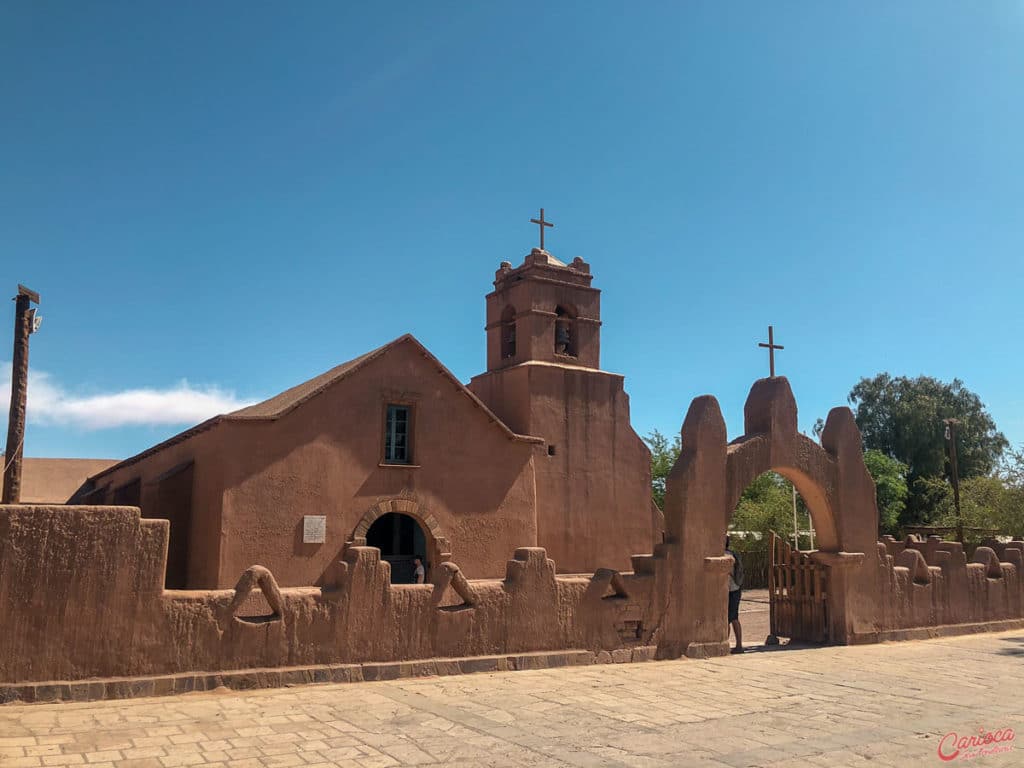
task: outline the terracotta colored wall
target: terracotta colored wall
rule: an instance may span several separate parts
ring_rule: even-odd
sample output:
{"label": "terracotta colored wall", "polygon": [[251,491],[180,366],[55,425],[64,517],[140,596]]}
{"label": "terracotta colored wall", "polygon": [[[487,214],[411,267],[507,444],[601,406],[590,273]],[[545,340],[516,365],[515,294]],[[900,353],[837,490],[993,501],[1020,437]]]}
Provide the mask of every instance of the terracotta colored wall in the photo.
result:
{"label": "terracotta colored wall", "polygon": [[553,457],[545,448],[536,459],[538,541],[558,564],[560,573],[588,572],[599,566],[628,570],[632,553],[648,553],[660,538],[651,509],[650,452],[629,424],[629,401],[620,375],[566,366],[539,364],[527,364],[475,377],[469,386],[514,430],[545,438],[546,446],[555,448]]}
{"label": "terracotta colored wall", "polygon": [[[439,569],[433,585],[389,585],[388,564],[380,562],[376,548],[357,547],[346,551],[346,561],[333,567],[327,588],[281,588],[259,568],[242,590],[159,592],[167,525],[142,519],[135,508],[0,507],[0,624],[0,684],[32,681],[331,663],[414,659],[568,649],[623,650],[647,645],[657,628],[657,615],[650,601],[652,576],[631,577],[601,571],[592,577],[556,577],[554,564],[540,548],[517,549],[501,580],[464,581],[452,565]],[[271,605],[279,609],[272,620],[253,624],[236,617],[235,609],[249,592],[265,587]]]}
{"label": "terracotta colored wall", "polygon": [[24,680],[77,679],[90,676],[131,674],[139,670],[136,657],[156,653],[161,639],[155,609],[162,592],[168,525],[165,521],[141,520],[137,509],[114,507],[0,506],[0,680],[10,682]]}
{"label": "terracotta colored wall", "polygon": [[[166,523],[142,519],[136,508],[0,506],[0,681],[0,685],[24,682],[320,664],[405,660],[576,649],[632,654],[684,644],[700,627],[680,625],[681,609],[695,599],[718,597],[720,569],[713,562],[700,562],[708,576],[687,593],[680,594],[672,541],[653,554],[637,556],[635,575],[601,569],[587,576],[556,576],[554,564],[541,548],[517,548],[501,580],[465,580],[452,562],[436,569],[433,585],[390,585],[388,567],[373,547],[348,548],[344,562],[333,564],[323,587],[279,588],[271,573],[261,568],[248,569],[235,589],[212,591],[160,591],[167,537]],[[939,565],[927,566],[916,548],[890,545],[906,565],[884,564],[892,586],[869,597],[891,625],[935,627],[950,621],[994,621],[1024,617],[1023,541],[996,550],[981,548],[969,564],[955,547],[935,547],[928,553]],[[253,623],[239,616],[251,590],[262,591],[274,615]],[[882,631],[859,639],[883,639]]]}
{"label": "terracotta colored wall", "polygon": [[901,542],[886,536],[878,545],[878,580],[880,587],[879,632],[912,628],[979,623],[1024,617],[1024,585],[1020,582],[1024,568],[1024,540],[1005,543],[991,541],[978,548],[969,562],[960,543],[943,541],[936,537],[921,541],[910,538]]}
{"label": "terracotta colored wall", "polygon": [[[515,546],[536,544],[535,492],[532,443],[512,439],[410,344],[397,348],[277,420],[268,422],[228,422],[223,425],[224,512],[223,549],[218,586],[231,586],[245,568],[257,562],[270,568],[283,585],[318,584],[331,561],[337,559],[364,516],[380,502],[400,498],[420,520],[429,515],[439,524],[438,534],[448,539],[450,552],[470,578],[501,576],[509,553]],[[413,466],[381,466],[385,407],[387,402],[411,402],[414,408]],[[302,516],[327,515],[327,544],[302,544]],[[394,390],[393,382],[403,382],[403,390]]]}

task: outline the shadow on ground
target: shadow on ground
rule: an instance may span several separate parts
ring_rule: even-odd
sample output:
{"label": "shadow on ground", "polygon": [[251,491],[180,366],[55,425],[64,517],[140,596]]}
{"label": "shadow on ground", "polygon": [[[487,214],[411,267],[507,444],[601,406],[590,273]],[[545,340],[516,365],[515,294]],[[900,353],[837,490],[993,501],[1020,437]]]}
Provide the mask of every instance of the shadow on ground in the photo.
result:
{"label": "shadow on ground", "polygon": [[1019,636],[1017,637],[1007,637],[1001,638],[1003,642],[1016,644],[1021,647],[1005,647],[1000,649],[999,653],[1003,655],[1018,656],[1024,657],[1024,636]]}

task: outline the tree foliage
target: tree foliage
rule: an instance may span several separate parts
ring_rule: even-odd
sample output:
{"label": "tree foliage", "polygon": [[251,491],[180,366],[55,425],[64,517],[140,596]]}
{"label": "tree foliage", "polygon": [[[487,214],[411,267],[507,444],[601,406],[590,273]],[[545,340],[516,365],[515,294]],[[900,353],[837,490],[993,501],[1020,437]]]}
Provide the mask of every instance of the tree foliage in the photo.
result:
{"label": "tree foliage", "polygon": [[958,452],[960,476],[964,478],[987,475],[995,468],[1009,443],[997,427],[978,395],[967,389],[959,378],[947,383],[931,377],[893,377],[885,372],[870,378],[862,378],[853,388],[848,397],[867,449],[875,449],[907,465],[910,477],[939,476],[945,474],[944,419],[958,419]]}
{"label": "tree foliage", "polygon": [[[965,480],[960,486],[961,507],[966,541],[976,543],[993,534],[969,530],[975,528],[997,531],[997,535],[1008,535],[1018,538],[1024,535],[1024,488],[1007,484],[1004,479],[996,475],[985,477],[976,477]],[[957,520],[952,490],[947,483],[938,482],[934,485],[936,510],[935,525],[956,528]]]}
{"label": "tree foliage", "polygon": [[653,498],[660,509],[664,509],[664,502],[667,478],[681,451],[681,435],[677,433],[672,441],[655,428],[644,440],[651,452],[651,476]]}
{"label": "tree foliage", "polygon": [[[793,532],[792,507],[792,492],[789,482],[774,472],[767,472],[756,478],[744,491],[730,521],[730,530],[760,534],[762,540],[766,540],[769,532],[774,530],[778,534],[791,537]],[[743,548],[744,544],[742,539],[737,539],[737,545]]]}
{"label": "tree foliage", "polygon": [[900,520],[904,512],[909,492],[906,476],[907,466],[901,462],[888,456],[879,450],[869,449],[864,454],[865,464],[876,486],[876,496],[880,519],[880,533],[898,535]]}
{"label": "tree foliage", "polygon": [[893,377],[885,372],[870,378],[863,378],[852,388],[848,399],[855,412],[855,420],[862,433],[865,449],[878,451],[905,464],[909,493],[899,520],[900,525],[927,523],[933,521],[938,511],[937,487],[931,479],[947,477],[944,432],[944,419],[958,419],[957,451],[960,477],[965,479],[990,475],[998,465],[1008,444],[978,395],[967,389],[959,378],[947,383],[931,377]]}
{"label": "tree foliage", "polygon": [[[794,532],[793,519],[793,487],[791,482],[775,472],[765,472],[754,480],[744,491],[730,521],[730,530],[758,534],[753,538],[736,537],[736,549],[767,549],[768,536],[771,531],[791,540]],[[797,494],[797,523],[801,531],[807,531],[810,526],[809,513],[801,497]],[[802,535],[801,546],[809,546],[809,538]]]}
{"label": "tree foliage", "polygon": [[[1024,452],[1010,451],[998,470],[992,474],[967,478],[960,483],[961,508],[966,541],[975,543],[994,534],[968,530],[976,528],[999,532],[995,535],[1024,536]],[[942,527],[957,528],[957,518],[952,488],[947,479],[938,477],[921,477],[914,480],[913,492],[930,512],[927,523]],[[883,533],[893,533],[883,526]],[[882,502],[880,497],[879,506],[881,511]]]}

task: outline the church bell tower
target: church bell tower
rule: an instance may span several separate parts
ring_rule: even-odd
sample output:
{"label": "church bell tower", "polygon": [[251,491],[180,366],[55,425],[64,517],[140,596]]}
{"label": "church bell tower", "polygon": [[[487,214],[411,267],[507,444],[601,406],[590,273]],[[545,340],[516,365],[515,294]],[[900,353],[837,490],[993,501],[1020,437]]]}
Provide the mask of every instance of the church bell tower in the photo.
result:
{"label": "church bell tower", "polygon": [[629,570],[629,553],[649,553],[661,534],[659,519],[651,497],[649,451],[629,423],[629,398],[624,389],[624,376],[600,370],[600,291],[592,286],[591,266],[578,257],[566,265],[543,248],[543,208],[540,220],[531,220],[541,227],[541,248],[534,248],[517,268],[503,261],[495,275],[494,290],[486,295],[487,371],[473,378],[468,387],[515,433],[543,438],[532,461],[536,487],[537,542],[555,562],[559,572],[592,572],[597,566]]}
{"label": "church bell tower", "polygon": [[578,256],[568,265],[536,247],[527,255],[523,264],[515,268],[508,262],[503,262],[495,275],[494,290],[486,296],[487,371],[495,371],[528,362],[542,362],[596,369],[600,368],[600,291],[591,287],[590,266]]}

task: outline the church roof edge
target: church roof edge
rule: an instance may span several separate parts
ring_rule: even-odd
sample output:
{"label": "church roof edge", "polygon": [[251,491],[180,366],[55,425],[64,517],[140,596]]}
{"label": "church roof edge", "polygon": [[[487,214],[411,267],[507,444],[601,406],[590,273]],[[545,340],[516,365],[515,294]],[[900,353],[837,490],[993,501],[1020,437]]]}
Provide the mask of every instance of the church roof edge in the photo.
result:
{"label": "church roof edge", "polygon": [[417,339],[409,332],[381,346],[346,362],[263,401],[232,412],[215,416],[135,455],[117,463],[90,477],[89,481],[94,482],[117,470],[136,463],[158,452],[208,430],[225,421],[273,421],[285,415],[334,384],[403,343],[411,343],[466,395],[475,406],[479,408],[513,440],[534,443],[544,443],[542,438],[515,433],[474,394]]}

